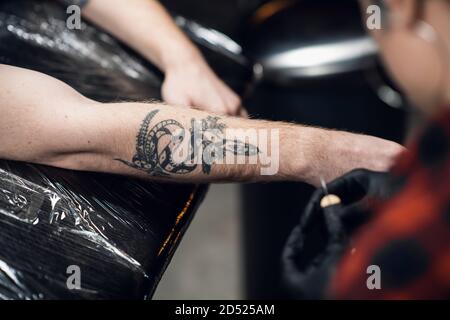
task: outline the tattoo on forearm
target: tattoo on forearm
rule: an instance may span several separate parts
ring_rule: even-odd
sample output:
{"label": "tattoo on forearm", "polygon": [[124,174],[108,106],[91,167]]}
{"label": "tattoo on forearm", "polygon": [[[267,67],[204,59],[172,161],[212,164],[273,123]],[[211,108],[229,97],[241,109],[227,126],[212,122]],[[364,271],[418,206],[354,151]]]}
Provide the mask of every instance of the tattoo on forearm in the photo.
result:
{"label": "tattoo on forearm", "polygon": [[[186,128],[179,122],[173,119],[164,120],[159,122],[150,129],[152,120],[160,110],[154,110],[147,115],[142,123],[136,139],[136,152],[131,162],[120,159],[115,159],[133,168],[143,171],[152,176],[165,177],[187,174],[195,171],[200,163],[203,174],[210,174],[212,166],[218,158],[223,159],[229,151],[234,155],[248,157],[257,155],[259,151],[257,147],[251,144],[241,141],[237,139],[231,140],[225,138],[225,133],[226,125],[220,122],[221,118],[209,116],[199,120],[192,118],[187,138],[186,135]],[[183,146],[188,148],[187,155],[185,161],[175,161],[175,154],[180,151]]]}

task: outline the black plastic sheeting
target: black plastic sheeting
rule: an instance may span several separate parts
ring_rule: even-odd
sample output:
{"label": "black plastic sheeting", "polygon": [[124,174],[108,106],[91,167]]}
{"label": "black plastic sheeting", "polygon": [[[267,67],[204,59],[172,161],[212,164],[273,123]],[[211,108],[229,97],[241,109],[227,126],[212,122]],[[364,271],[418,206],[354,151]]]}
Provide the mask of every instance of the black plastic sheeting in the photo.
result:
{"label": "black plastic sheeting", "polygon": [[[151,296],[178,244],[204,194],[205,186],[157,185],[116,176],[77,172],[2,161],[0,167],[0,299],[143,299]],[[72,265],[80,269],[80,289],[70,290],[66,283],[77,284],[70,279]]]}
{"label": "black plastic sheeting", "polygon": [[[151,297],[181,238],[206,192],[207,186],[154,183],[113,175],[78,172],[28,164],[0,160],[0,299],[142,299]],[[101,101],[159,99],[162,73],[108,35],[84,22],[81,30],[72,31],[66,28],[66,11],[53,1],[0,1],[0,63],[36,70],[53,76],[67,83],[86,96]],[[202,48],[219,73],[228,72],[225,80],[236,89],[245,89],[251,72],[245,60],[234,47],[220,46],[221,35],[211,30],[212,38],[203,39],[204,32],[196,33],[201,26],[179,18],[185,29],[193,28],[188,33]],[[74,270],[69,266],[79,266],[81,289],[69,289],[67,283]]]}
{"label": "black plastic sheeting", "polygon": [[150,97],[158,97],[161,78],[144,68],[137,58],[130,55],[116,42],[112,38],[83,23],[83,29],[71,31],[66,27],[65,14],[61,7],[54,5],[45,5],[28,1],[8,1],[1,3],[0,22],[1,51],[0,63],[14,65],[47,73],[55,77],[63,80],[88,97],[102,101],[141,98],[145,89]]}

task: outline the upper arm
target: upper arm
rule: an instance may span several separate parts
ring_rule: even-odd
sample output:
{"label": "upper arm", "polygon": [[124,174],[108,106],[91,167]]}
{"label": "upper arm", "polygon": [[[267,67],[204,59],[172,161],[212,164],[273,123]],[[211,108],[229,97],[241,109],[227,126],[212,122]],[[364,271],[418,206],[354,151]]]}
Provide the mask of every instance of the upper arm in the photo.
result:
{"label": "upper arm", "polygon": [[47,103],[54,104],[60,102],[60,100],[66,100],[70,102],[75,101],[79,101],[86,99],[72,88],[64,83],[56,79],[45,74],[26,69],[5,65],[0,65],[0,100],[3,105],[11,105],[21,104],[34,105],[43,101]]}
{"label": "upper arm", "polygon": [[4,65],[0,65],[0,158],[6,159],[43,162],[41,160],[50,156],[56,150],[63,152],[66,147],[71,150],[75,146],[68,144],[67,136],[82,128],[77,128],[82,121],[67,121],[68,118],[81,117],[84,109],[91,101],[81,95],[69,86],[59,80],[43,74],[25,69]]}

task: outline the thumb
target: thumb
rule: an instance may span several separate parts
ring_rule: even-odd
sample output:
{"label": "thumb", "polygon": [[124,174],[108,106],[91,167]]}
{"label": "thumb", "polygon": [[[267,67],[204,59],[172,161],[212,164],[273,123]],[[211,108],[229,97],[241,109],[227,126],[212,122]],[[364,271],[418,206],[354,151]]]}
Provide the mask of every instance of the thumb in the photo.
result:
{"label": "thumb", "polygon": [[179,94],[164,94],[163,92],[162,97],[164,101],[165,102],[171,105],[176,106],[192,107],[192,104],[189,98],[186,96]]}

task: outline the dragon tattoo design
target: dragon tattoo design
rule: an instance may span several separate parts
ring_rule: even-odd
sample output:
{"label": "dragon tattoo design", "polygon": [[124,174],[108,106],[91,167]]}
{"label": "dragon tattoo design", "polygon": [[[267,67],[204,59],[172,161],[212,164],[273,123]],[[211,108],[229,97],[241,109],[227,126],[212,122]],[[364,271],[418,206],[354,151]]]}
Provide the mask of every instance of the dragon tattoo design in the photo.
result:
{"label": "dragon tattoo design", "polygon": [[[181,123],[173,119],[162,120],[151,128],[151,122],[160,110],[153,110],[146,116],[141,125],[136,140],[136,152],[131,162],[120,159],[115,159],[133,168],[143,171],[152,176],[163,177],[186,174],[193,172],[201,164],[203,174],[210,174],[212,166],[215,162],[215,159],[223,158],[229,152],[237,156],[244,156],[248,157],[259,153],[258,147],[248,143],[240,141],[237,139],[230,140],[225,138],[225,133],[226,125],[220,122],[220,118],[209,116],[201,120],[191,119],[191,126],[189,129],[189,136],[186,138],[186,130]],[[186,161],[174,161],[174,155],[182,146],[187,141],[189,152]],[[200,157],[201,161],[197,161]]]}

